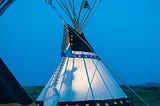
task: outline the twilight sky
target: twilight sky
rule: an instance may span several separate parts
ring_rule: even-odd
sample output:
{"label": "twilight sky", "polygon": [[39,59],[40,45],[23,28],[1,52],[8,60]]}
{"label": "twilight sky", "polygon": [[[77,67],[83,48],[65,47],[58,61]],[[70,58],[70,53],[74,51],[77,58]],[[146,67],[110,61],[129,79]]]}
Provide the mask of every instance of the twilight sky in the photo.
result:
{"label": "twilight sky", "polygon": [[[90,43],[96,51],[99,56],[128,84],[142,84],[146,82],[160,82],[160,0],[103,0],[103,2],[89,23],[84,31],[86,37]],[[61,45],[63,34],[63,26],[60,20],[56,15],[54,11],[42,0],[16,0],[7,10],[0,18],[0,55],[17,79],[22,85],[44,85],[49,79],[56,68],[59,62],[60,56]]]}

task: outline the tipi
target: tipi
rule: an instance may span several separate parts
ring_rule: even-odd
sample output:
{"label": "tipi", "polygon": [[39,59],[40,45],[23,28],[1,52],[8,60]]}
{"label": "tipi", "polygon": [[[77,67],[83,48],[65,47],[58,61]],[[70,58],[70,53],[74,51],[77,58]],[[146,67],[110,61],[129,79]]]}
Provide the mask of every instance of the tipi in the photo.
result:
{"label": "tipi", "polygon": [[[62,47],[61,52],[61,59],[59,64],[56,70],[53,74],[49,81],[44,88],[37,99],[37,101],[42,101],[44,106],[132,106],[130,101],[128,100],[126,95],[121,89],[112,76],[109,70],[105,65],[101,59],[95,52],[94,50],[86,39],[82,31],[85,26],[92,11],[94,12],[101,2],[101,0],[75,0],[77,1],[71,0],[54,0],[53,2],[49,0],[47,1],[56,12],[64,24],[64,35]],[[56,8],[56,2],[58,6],[60,6],[66,15],[70,18],[72,23],[73,23],[73,27],[67,24],[61,14],[60,15]],[[78,3],[80,8],[77,14],[76,10],[78,7]]]}
{"label": "tipi", "polygon": [[16,79],[2,60],[0,57],[0,106],[36,106],[36,105],[28,95],[24,89]]}

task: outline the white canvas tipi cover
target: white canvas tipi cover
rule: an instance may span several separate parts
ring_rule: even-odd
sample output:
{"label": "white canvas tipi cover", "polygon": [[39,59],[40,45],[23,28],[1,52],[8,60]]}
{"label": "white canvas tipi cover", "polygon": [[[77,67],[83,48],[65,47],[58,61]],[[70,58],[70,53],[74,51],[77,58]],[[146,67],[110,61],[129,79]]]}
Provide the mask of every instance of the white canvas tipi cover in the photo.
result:
{"label": "white canvas tipi cover", "polygon": [[87,41],[82,32],[81,35],[77,32],[71,27],[67,25],[65,25],[64,30],[64,37],[62,47],[61,61],[60,61],[59,65],[47,84],[46,85],[37,99],[37,101],[43,101],[44,106],[81,106],[110,106],[114,105],[123,106],[131,106],[129,101],[124,93],[114,79],[107,68],[103,63],[99,57],[95,54],[93,49]]}

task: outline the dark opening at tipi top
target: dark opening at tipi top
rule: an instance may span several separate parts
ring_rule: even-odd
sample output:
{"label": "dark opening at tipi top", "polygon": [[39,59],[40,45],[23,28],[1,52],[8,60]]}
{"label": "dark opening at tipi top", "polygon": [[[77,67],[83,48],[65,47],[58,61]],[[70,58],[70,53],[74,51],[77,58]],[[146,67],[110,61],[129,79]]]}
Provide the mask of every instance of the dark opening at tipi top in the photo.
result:
{"label": "dark opening at tipi top", "polygon": [[[121,106],[131,106],[131,102],[127,98],[126,94],[122,90],[112,76],[109,70],[103,62],[102,60],[96,53],[87,40],[84,35],[83,30],[87,24],[90,18],[94,13],[100,4],[101,4],[102,0],[45,0],[53,9],[59,17],[64,25],[64,35],[62,44],[61,55],[61,59],[59,64],[56,70],[53,74],[49,81],[44,88],[37,99],[37,101],[41,101],[40,103],[46,106],[116,106],[114,105]],[[65,21],[66,18],[70,19],[70,23]]]}

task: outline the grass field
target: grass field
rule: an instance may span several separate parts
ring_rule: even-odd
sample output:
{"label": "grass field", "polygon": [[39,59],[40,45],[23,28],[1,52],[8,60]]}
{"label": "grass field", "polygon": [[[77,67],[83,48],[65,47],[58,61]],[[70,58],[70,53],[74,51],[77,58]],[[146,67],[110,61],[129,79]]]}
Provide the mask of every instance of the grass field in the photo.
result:
{"label": "grass field", "polygon": [[[156,86],[158,87],[153,86],[155,87],[145,86],[131,86],[132,89],[138,94],[151,106],[160,106],[160,87]],[[27,92],[32,99],[35,100],[43,88],[43,86],[26,86],[28,87],[24,87]],[[125,93],[126,93],[129,98],[133,103],[136,106],[147,106],[139,99],[129,90],[124,86],[121,86],[121,87]]]}
{"label": "grass field", "polygon": [[[160,106],[160,87],[152,87],[146,86],[148,87],[142,86],[131,86],[132,89],[140,96],[151,106]],[[121,87],[126,94],[127,94],[128,98],[132,101],[135,106],[147,106],[139,99],[129,90],[125,87],[123,86],[121,86]]]}

